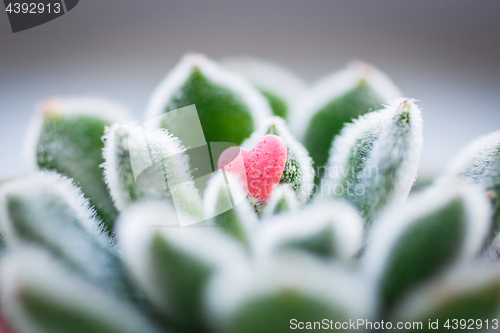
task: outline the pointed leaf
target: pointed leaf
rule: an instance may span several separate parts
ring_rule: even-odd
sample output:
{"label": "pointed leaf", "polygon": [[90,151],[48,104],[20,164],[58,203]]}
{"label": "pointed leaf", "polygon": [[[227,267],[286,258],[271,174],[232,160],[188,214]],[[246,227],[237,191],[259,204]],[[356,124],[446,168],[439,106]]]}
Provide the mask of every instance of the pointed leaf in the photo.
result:
{"label": "pointed leaf", "polygon": [[[352,124],[348,125],[337,138],[333,144],[331,157],[327,167],[324,182],[327,190],[331,191],[334,196],[345,199],[354,204],[369,223],[376,217],[377,213],[387,205],[395,201],[400,205],[406,199],[416,178],[422,149],[422,112],[411,100],[401,99],[385,109],[361,117]],[[320,191],[326,190],[322,186]]]}
{"label": "pointed leaf", "polygon": [[[246,195],[241,184],[236,176],[230,173],[222,174],[220,173],[211,178],[204,195],[204,208],[205,216],[212,223],[246,245],[249,245],[250,236],[257,225],[257,217],[251,206],[246,198]],[[244,198],[244,200],[236,200],[239,198]],[[232,186],[227,185],[232,183]]]}
{"label": "pointed leaf", "polygon": [[40,249],[19,249],[2,259],[0,273],[0,283],[2,303],[2,309],[16,332],[31,333],[86,333],[90,332],[99,333],[135,333],[139,332],[150,333],[159,332],[150,322],[131,305],[90,284],[76,275],[63,265]]}
{"label": "pointed leaf", "polygon": [[[486,330],[494,325],[493,319],[497,319],[500,312],[500,270],[498,264],[488,268],[472,266],[465,266],[448,273],[431,281],[409,297],[394,315],[394,321],[413,322],[419,321],[425,323],[438,321],[440,330],[444,328],[447,323],[452,327],[456,325],[457,329],[464,329]],[[454,323],[455,318],[458,322]],[[488,328],[486,322],[488,320]]]}
{"label": "pointed leaf", "polygon": [[328,161],[329,151],[334,138],[338,135],[345,124],[361,115],[373,110],[379,109],[383,103],[401,96],[399,91],[385,74],[368,64],[361,62],[354,62],[345,69],[320,81],[303,96],[291,113],[291,128],[297,135],[311,155],[321,177],[322,168]]}
{"label": "pointed leaf", "polygon": [[109,129],[104,137],[105,145],[103,152],[105,163],[103,164],[105,172],[105,178],[117,208],[121,211],[135,202],[146,200],[168,200],[175,203],[178,208],[198,219],[202,219],[201,204],[201,199],[192,179],[190,171],[189,160],[185,153],[186,149],[182,146],[180,141],[164,129],[151,130],[132,123],[125,125],[116,124]]}
{"label": "pointed leaf", "polygon": [[260,232],[256,248],[264,257],[274,253],[293,250],[303,250],[324,257],[333,257],[345,260],[353,259],[359,252],[363,244],[364,229],[363,221],[354,208],[347,204],[340,202],[325,201],[312,204],[292,215],[286,214],[269,221],[264,225]]}
{"label": "pointed leaf", "polygon": [[180,228],[175,210],[169,203],[144,203],[133,206],[122,214],[119,221],[117,233],[118,242],[123,254],[124,259],[132,276],[151,301],[167,319],[172,319],[181,325],[194,329],[202,329],[203,323],[201,319],[201,299],[207,283],[213,273],[219,266],[241,261],[245,259],[243,247],[223,232],[214,227],[200,226]]}
{"label": "pointed leaf", "polygon": [[262,213],[262,218],[264,219],[269,218],[274,215],[277,215],[283,213],[294,213],[298,211],[300,206],[296,193],[293,188],[291,184],[286,183],[284,184],[280,184],[274,188],[272,193],[265,206]]}
{"label": "pointed leaf", "polygon": [[373,300],[366,284],[357,276],[338,267],[295,253],[278,257],[266,264],[258,267],[233,267],[227,270],[223,270],[212,280],[208,289],[206,306],[208,313],[207,317],[218,331],[235,333],[250,332],[288,332],[292,329],[297,329],[300,321],[306,329],[305,323],[323,322],[326,317],[329,330],[330,319],[334,324],[356,318],[370,318],[373,310]]}
{"label": "pointed leaf", "polygon": [[[223,68],[201,55],[187,55],[182,60],[168,75],[152,95],[147,112],[147,120],[152,119],[172,110],[195,104],[207,142],[227,142],[239,145],[253,132],[255,127],[264,119],[272,113],[266,100],[260,93],[247,82],[235,74]],[[162,127],[177,127],[171,123],[165,124],[161,122],[167,120],[160,117],[157,126]]]}
{"label": "pointed leaf", "polygon": [[477,184],[482,186],[486,192],[494,207],[494,222],[488,240],[488,244],[500,231],[500,131],[482,137],[474,141],[459,154],[449,167],[447,174],[449,177],[453,177]]}
{"label": "pointed leaf", "polygon": [[108,229],[111,230],[117,213],[104,182],[103,171],[100,166],[103,161],[102,154],[103,143],[101,139],[105,128],[113,123],[127,121],[128,117],[121,107],[107,101],[95,99],[52,99],[41,104],[40,110],[36,115],[29,130],[28,148],[27,152],[29,160],[36,159],[36,163],[41,169],[54,170],[74,179],[77,184],[89,199]]}
{"label": "pointed leaf", "polygon": [[7,245],[15,248],[24,244],[36,244],[46,249],[74,270],[101,286],[122,293],[129,292],[129,287],[122,266],[117,255],[111,245],[111,240],[102,231],[101,223],[94,218],[94,212],[90,209],[88,201],[81,192],[70,180],[54,173],[40,172],[30,176],[18,179],[3,185],[0,190],[0,215],[1,229]]}
{"label": "pointed leaf", "polygon": [[478,255],[490,226],[489,215],[490,208],[486,199],[476,188],[456,183],[445,182],[413,197],[406,205],[388,212],[375,223],[369,238],[364,260],[367,270],[378,282],[378,290],[381,300],[381,312],[385,314],[396,307],[407,294],[436,275],[451,267],[457,263],[472,259]]}

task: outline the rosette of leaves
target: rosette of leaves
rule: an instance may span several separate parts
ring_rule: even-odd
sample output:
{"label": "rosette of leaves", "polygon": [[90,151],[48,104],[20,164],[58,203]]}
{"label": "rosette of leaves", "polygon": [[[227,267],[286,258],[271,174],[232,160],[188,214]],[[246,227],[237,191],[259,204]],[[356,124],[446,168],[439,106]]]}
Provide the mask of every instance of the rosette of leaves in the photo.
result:
{"label": "rosette of leaves", "polygon": [[406,99],[401,99],[392,103],[384,109],[362,116],[346,126],[332,144],[331,156],[326,171],[320,191],[330,193],[334,196],[347,200],[356,206],[368,223],[372,221],[380,210],[390,204],[401,204],[407,197],[417,176],[423,140],[423,127],[422,112],[412,100]]}
{"label": "rosette of leaves", "polygon": [[[119,119],[89,126],[106,115],[84,111],[92,121],[73,121],[73,112],[59,117],[66,124],[36,131],[33,142],[42,142],[55,160],[64,161],[65,169],[54,169],[0,182],[0,234],[5,244],[0,259],[0,318],[8,324],[9,333],[74,333],[275,332],[306,329],[349,330],[343,322],[424,322],[439,320],[441,329],[449,317],[483,319],[477,330],[486,330],[485,321],[500,315],[499,269],[489,256],[478,259],[494,228],[491,187],[498,153],[494,148],[495,135],[476,147],[460,165],[472,165],[475,172],[454,174],[404,201],[415,178],[421,141],[421,111],[411,100],[405,99],[353,121],[334,142],[329,165],[348,167],[354,171],[334,180],[340,184],[347,184],[346,176],[367,189],[358,199],[347,196],[326,195],[310,200],[304,176],[277,184],[259,216],[254,212],[244,189],[233,174],[214,171],[203,194],[198,192],[193,180],[194,168],[181,139],[165,129],[121,123]],[[189,64],[206,61],[192,58],[176,70],[187,75],[167,79],[175,88],[169,96],[163,83],[160,95],[178,101],[183,96],[197,96],[195,103],[215,100],[213,96],[225,96],[229,104],[245,100],[217,66],[198,70]],[[281,136],[300,167],[311,168],[306,150],[289,134],[283,121],[272,117],[266,126],[256,126],[238,139],[259,138],[271,129]],[[100,212],[90,189],[98,182],[104,186],[106,196],[119,214],[112,231]],[[220,115],[225,121],[208,125],[223,129],[224,135],[251,128],[241,123],[241,108]],[[79,159],[96,134],[102,145],[90,145],[100,154],[97,172]],[[377,178],[360,177],[362,171],[375,165],[379,170]],[[84,110],[88,103],[83,100],[73,110]],[[370,331],[369,325],[355,325],[358,331]],[[227,87],[221,91],[212,89],[214,83]],[[255,117],[253,108],[244,111]],[[233,123],[230,114],[239,115]],[[66,170],[79,170],[73,176]],[[52,139],[45,142],[48,130]]]}
{"label": "rosette of leaves", "polygon": [[326,77],[318,82],[302,96],[290,112],[290,119],[292,130],[304,144],[314,161],[316,169],[321,177],[323,171],[322,167],[327,163],[331,145],[334,139],[340,132],[344,125],[361,115],[381,108],[383,103],[402,96],[400,92],[387,76],[368,63],[357,61],[350,64],[343,70]]}

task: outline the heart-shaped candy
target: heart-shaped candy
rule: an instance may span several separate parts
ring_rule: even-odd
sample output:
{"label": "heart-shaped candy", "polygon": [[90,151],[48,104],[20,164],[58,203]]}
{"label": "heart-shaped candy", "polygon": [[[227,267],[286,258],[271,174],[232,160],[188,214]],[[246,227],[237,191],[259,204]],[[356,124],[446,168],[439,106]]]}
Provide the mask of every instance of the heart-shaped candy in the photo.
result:
{"label": "heart-shaped candy", "polygon": [[225,150],[220,156],[218,162],[218,169],[224,168],[225,170],[236,174],[249,194],[260,202],[265,202],[269,197],[275,185],[279,183],[285,166],[287,155],[287,148],[284,140],[275,135],[270,134],[262,137],[251,150],[238,147],[232,147]]}

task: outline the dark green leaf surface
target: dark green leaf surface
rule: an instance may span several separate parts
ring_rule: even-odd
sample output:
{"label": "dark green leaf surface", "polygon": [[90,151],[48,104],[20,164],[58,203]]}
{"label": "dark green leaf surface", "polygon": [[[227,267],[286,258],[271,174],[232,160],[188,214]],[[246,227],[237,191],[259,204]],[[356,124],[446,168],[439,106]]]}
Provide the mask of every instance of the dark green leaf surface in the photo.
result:
{"label": "dark green leaf surface", "polygon": [[[111,247],[111,241],[105,234],[99,234],[99,221],[90,218],[91,212],[86,212],[82,197],[78,202],[79,191],[67,180],[62,180],[54,175],[48,176],[34,176],[20,182],[15,181],[14,185],[2,199],[5,219],[2,224],[10,230],[6,238],[7,245],[15,246],[19,243],[37,245],[46,249],[65,263],[70,267],[95,283],[107,289],[112,289],[119,294],[128,294],[132,293],[122,265],[117,255]],[[88,228],[89,223],[96,232],[90,232]],[[61,191],[61,186],[65,187],[67,192]]]}
{"label": "dark green leaf surface", "polygon": [[382,306],[381,311],[386,312],[394,308],[403,297],[414,288],[428,279],[448,268],[451,263],[460,255],[460,250],[465,239],[467,224],[463,202],[459,199],[455,199],[444,207],[430,215],[415,222],[405,230],[393,247],[381,280],[380,291]]}
{"label": "dark green leaf surface", "polygon": [[102,151],[104,144],[101,139],[104,133],[105,126],[110,126],[110,122],[99,117],[82,114],[64,115],[49,112],[45,114],[37,145],[37,163],[41,169],[54,170],[74,179],[76,183],[82,190],[95,208],[99,216],[105,223],[109,231],[112,229],[117,213],[105,183],[102,169],[100,165],[104,162]]}
{"label": "dark green leaf surface", "polygon": [[195,104],[207,142],[227,142],[239,145],[250,136],[254,129],[254,121],[251,112],[240,96],[227,88],[213,82],[203,75],[199,68],[193,67],[188,78],[173,96],[164,108],[164,112]]}
{"label": "dark green leaf surface", "polygon": [[9,253],[2,262],[2,277],[1,281],[3,305],[2,309],[17,332],[68,333],[134,333],[139,332],[148,333],[157,332],[155,326],[128,302],[90,284],[72,272],[58,260],[50,256],[41,249],[32,248],[30,249],[22,248],[18,251]]}
{"label": "dark green leaf surface", "polygon": [[496,321],[500,312],[500,286],[498,265],[494,264],[486,266],[475,263],[468,266],[462,266],[443,275],[436,277],[408,298],[401,308],[397,309],[396,314],[392,319],[393,321],[422,322],[424,331],[431,331],[426,323],[431,322],[435,328],[437,322],[440,330],[464,332],[473,330],[482,332],[495,330]]}
{"label": "dark green leaf surface", "polygon": [[[314,161],[316,170],[324,171],[321,167],[325,166],[328,160],[331,145],[335,137],[339,134],[345,123],[351,122],[355,118],[370,111],[380,109],[383,103],[388,102],[377,95],[369,85],[365,81],[361,80],[356,87],[333,100],[316,112],[309,122],[303,141],[306,148],[309,152]],[[317,184],[322,175],[320,173],[317,178]]]}
{"label": "dark green leaf surface", "polygon": [[[96,318],[88,315],[84,312],[72,308],[72,304],[62,304],[55,302],[40,295],[31,294],[24,295],[23,301],[26,311],[31,314],[32,318],[44,332],[57,333],[90,333],[123,333],[124,327],[115,323],[109,323],[103,318]],[[75,300],[76,304],[79,301]]]}
{"label": "dark green leaf surface", "polygon": [[[426,314],[420,321],[426,323],[429,319],[433,322],[439,321],[441,330],[449,319],[451,328],[455,325],[452,320],[456,319],[460,322],[461,318],[467,320],[466,328],[472,323],[468,319],[473,319],[474,323],[472,326],[475,330],[479,330],[476,325],[477,321],[481,319],[483,331],[486,331],[486,320],[488,320],[491,329],[492,319],[498,318],[498,314],[500,307],[500,285],[490,285],[477,290],[463,294],[453,295],[448,299],[443,301],[434,312]],[[471,330],[465,329],[460,329],[460,323],[457,329],[453,331],[458,332],[465,332]],[[426,331],[437,331],[435,330],[428,330],[424,325],[424,330],[418,330],[419,332]]]}
{"label": "dark green leaf surface", "polygon": [[310,235],[306,235],[302,238],[290,239],[282,241],[277,245],[277,251],[281,250],[298,249],[309,252],[322,257],[336,257],[335,248],[338,246],[335,246],[336,241],[333,229],[329,224],[324,228],[319,230],[315,233]]}
{"label": "dark green leaf surface", "polygon": [[203,262],[171,245],[161,235],[155,235],[151,244],[152,274],[156,280],[156,286],[163,289],[158,292],[164,293],[165,297],[170,299],[174,308],[173,311],[177,317],[181,319],[183,323],[190,327],[201,327],[199,320],[201,313],[201,307],[203,291],[208,278],[212,272],[212,268],[208,264]]}
{"label": "dark green leaf surface", "polygon": [[[322,322],[326,317],[329,321],[338,322],[349,321],[348,315],[340,308],[336,308],[317,299],[311,297],[295,290],[282,290],[273,294],[263,297],[256,297],[248,301],[238,309],[231,321],[230,327],[230,332],[235,333],[271,332],[276,333],[293,331],[291,328],[291,320],[295,319],[299,322]],[[317,332],[321,326],[316,326]]]}

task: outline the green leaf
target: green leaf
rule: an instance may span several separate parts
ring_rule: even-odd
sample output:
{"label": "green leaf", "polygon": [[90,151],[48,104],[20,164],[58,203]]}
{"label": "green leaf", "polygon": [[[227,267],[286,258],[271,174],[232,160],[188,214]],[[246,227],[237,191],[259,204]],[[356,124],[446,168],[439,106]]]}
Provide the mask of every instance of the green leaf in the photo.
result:
{"label": "green leaf", "polygon": [[109,129],[104,137],[105,145],[103,152],[105,161],[104,166],[106,182],[117,208],[121,211],[135,202],[148,200],[172,201],[179,209],[201,221],[202,217],[201,199],[192,179],[188,157],[185,153],[185,149],[179,140],[164,129],[153,130],[144,128],[132,123],[126,125],[116,124]]}
{"label": "green leaf", "polygon": [[296,193],[293,188],[291,184],[286,183],[277,185],[273,190],[263,209],[262,214],[263,219],[269,218],[274,215],[285,213],[294,213],[298,211],[300,206],[297,197]]}
{"label": "green leaf", "polygon": [[[429,320],[433,323],[438,321],[440,330],[448,323],[451,328],[466,330],[470,329],[487,331],[486,321],[488,321],[488,328],[492,329],[492,319],[498,318],[500,311],[500,270],[497,264],[491,267],[463,266],[431,281],[409,297],[393,316],[394,321],[423,322],[427,329]],[[457,324],[452,320],[457,319]]]}
{"label": "green leaf", "polygon": [[294,253],[273,258],[268,262],[257,267],[238,267],[222,271],[211,281],[207,294],[207,315],[216,331],[236,333],[251,332],[288,332],[292,329],[298,329],[298,322],[308,323],[321,322],[326,318],[328,323],[342,322],[357,318],[371,318],[373,303],[365,283],[357,276],[333,265],[327,265],[310,257]]}
{"label": "green leaf", "polygon": [[206,285],[213,273],[221,266],[227,265],[244,260],[245,256],[241,245],[216,227],[196,226],[181,228],[178,222],[177,213],[169,203],[140,203],[127,210],[120,216],[117,233],[118,244],[123,254],[123,258],[139,288],[144,291],[148,298],[158,309],[164,318],[172,320],[181,326],[199,331],[203,329],[202,312],[201,304]]}
{"label": "green leaf", "polygon": [[[462,150],[449,167],[447,174],[448,177],[456,178],[482,186],[486,194],[492,203],[494,208],[494,219],[490,233],[486,245],[490,244],[494,238],[500,231],[500,130],[491,134],[481,137]],[[494,251],[498,250],[494,244]]]}
{"label": "green leaf", "polygon": [[56,333],[135,333],[139,332],[150,333],[159,332],[149,321],[132,306],[123,300],[115,297],[111,294],[90,284],[76,275],[42,250],[23,248],[10,253],[2,260],[0,272],[0,281],[2,304],[2,310],[17,333],[18,332]]}
{"label": "green leaf", "polygon": [[381,303],[380,311],[385,314],[397,307],[405,296],[434,276],[461,262],[475,258],[479,253],[490,225],[489,216],[490,208],[487,201],[476,188],[454,183],[442,183],[437,186],[415,196],[404,206],[388,212],[375,223],[369,238],[364,260],[367,270],[378,282],[377,287]]}
{"label": "green leaf", "polygon": [[198,112],[206,142],[228,142],[238,145],[251,135],[255,127],[268,116],[272,114],[269,106],[264,97],[247,82],[235,74],[228,71],[201,55],[187,55],[168,75],[152,95],[147,112],[147,119],[158,119],[157,127],[175,128],[176,124],[171,122],[176,119],[163,119],[160,115],[176,109],[194,104]]}
{"label": "green leaf", "polygon": [[54,170],[74,179],[88,198],[105,224],[107,229],[111,231],[117,213],[109,194],[103,176],[103,170],[99,167],[103,162],[102,152],[103,144],[101,138],[104,133],[105,127],[117,122],[127,121],[128,117],[121,107],[107,101],[94,99],[53,99],[43,103],[40,112],[36,115],[29,133],[31,137],[29,141],[30,146],[28,152],[30,159],[36,158],[36,163],[41,169]]}
{"label": "green leaf", "polygon": [[362,219],[353,207],[343,202],[322,201],[314,203],[293,214],[284,214],[267,222],[260,231],[260,236],[256,241],[256,249],[263,258],[275,253],[301,250],[323,257],[339,258],[346,261],[354,258],[359,252],[363,244],[364,232],[364,225]]}
{"label": "green leaf", "polygon": [[290,110],[299,96],[305,92],[305,84],[295,75],[286,69],[274,64],[258,59],[245,57],[239,58],[225,59],[222,63],[225,67],[243,76],[263,94],[270,104],[273,114],[282,118],[287,119]]}
{"label": "green leaf", "polygon": [[[117,209],[121,211],[133,203],[142,200],[149,198],[153,198],[159,200],[169,197],[169,192],[164,189],[158,189],[149,182],[143,186],[138,185],[134,172],[131,159],[131,150],[140,147],[141,137],[135,139],[129,135],[141,126],[133,124],[115,124],[108,129],[103,137],[104,143],[103,153],[104,161],[103,166],[105,179],[111,195]],[[152,162],[148,149],[135,149],[135,161],[145,169],[151,166]],[[166,182],[162,179],[158,179],[158,183],[163,185]],[[155,179],[156,173],[152,173],[152,178]]]}
{"label": "green leaf", "polygon": [[423,140],[423,127],[422,112],[410,99],[401,99],[385,109],[365,115],[346,127],[333,143],[331,155],[320,191],[330,192],[333,196],[345,199],[357,207],[369,224],[384,207],[395,202],[402,205],[408,195],[417,176]]}
{"label": "green leaf", "polygon": [[246,246],[249,246],[249,239],[251,234],[257,225],[257,217],[246,197],[246,194],[241,184],[235,175],[228,173],[223,174],[220,172],[213,176],[209,182],[204,195],[204,206],[205,218],[209,220],[212,224],[220,228]]}
{"label": "green leaf", "polygon": [[15,248],[24,244],[35,244],[46,249],[72,269],[104,288],[113,290],[119,294],[132,294],[122,265],[115,251],[112,247],[110,238],[102,232],[101,223],[94,218],[94,213],[81,192],[70,180],[51,172],[40,172],[33,175],[17,179],[2,186],[0,192],[0,219],[2,233],[8,246]]}
{"label": "green leaf", "polygon": [[399,91],[385,75],[369,64],[361,62],[354,62],[345,69],[320,81],[303,96],[291,113],[291,128],[301,140],[313,159],[318,175],[317,184],[324,171],[322,167],[327,163],[331,145],[335,137],[339,134],[345,123],[349,123],[354,119],[372,110],[380,109],[383,103],[401,96]]}
{"label": "green leaf", "polygon": [[254,132],[250,138],[243,143],[244,147],[250,149],[264,136],[268,134],[276,135],[280,137],[284,140],[287,147],[287,158],[284,170],[280,182],[282,184],[291,184],[295,192],[300,203],[305,204],[312,194],[314,187],[314,170],[312,166],[312,160],[307,151],[295,138],[288,129],[284,120],[278,117],[273,117],[265,120],[261,126]]}

